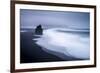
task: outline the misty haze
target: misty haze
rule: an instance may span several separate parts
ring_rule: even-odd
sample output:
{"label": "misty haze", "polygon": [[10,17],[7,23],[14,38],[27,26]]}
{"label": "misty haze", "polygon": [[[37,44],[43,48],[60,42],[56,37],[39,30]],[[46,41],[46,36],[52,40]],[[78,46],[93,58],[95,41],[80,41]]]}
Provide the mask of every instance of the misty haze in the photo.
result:
{"label": "misty haze", "polygon": [[87,12],[79,12],[61,11],[55,11],[39,10],[21,9],[20,12],[20,35],[21,41],[20,39],[21,44],[20,46],[21,50],[20,61],[22,63],[28,63],[43,62],[47,62],[64,61],[74,61],[85,60],[89,60],[90,58],[90,23],[90,14]]}

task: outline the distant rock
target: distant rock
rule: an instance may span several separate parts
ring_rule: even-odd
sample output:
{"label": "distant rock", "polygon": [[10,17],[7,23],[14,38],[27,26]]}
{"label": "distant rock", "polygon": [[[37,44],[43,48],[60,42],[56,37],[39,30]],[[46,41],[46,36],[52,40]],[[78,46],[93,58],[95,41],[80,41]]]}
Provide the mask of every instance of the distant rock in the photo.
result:
{"label": "distant rock", "polygon": [[43,30],[41,24],[37,26],[35,30],[35,34],[38,35],[42,35],[43,34]]}

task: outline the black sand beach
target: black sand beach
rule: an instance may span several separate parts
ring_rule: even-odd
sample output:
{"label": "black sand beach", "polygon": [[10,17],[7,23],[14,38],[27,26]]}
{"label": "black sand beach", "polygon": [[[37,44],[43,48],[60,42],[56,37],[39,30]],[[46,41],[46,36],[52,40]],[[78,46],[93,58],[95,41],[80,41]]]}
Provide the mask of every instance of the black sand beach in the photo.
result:
{"label": "black sand beach", "polygon": [[64,60],[54,55],[48,53],[42,50],[41,47],[34,43],[37,42],[32,40],[33,38],[37,38],[39,37],[35,37],[33,32],[31,31],[29,32],[21,32],[21,44],[20,42],[21,47],[19,48],[21,48],[21,52],[19,53],[21,53],[20,60],[21,63],[27,63],[40,62],[45,62],[58,61],[64,61]]}
{"label": "black sand beach", "polygon": [[[43,49],[44,48],[40,46],[35,43],[37,41],[31,39],[40,38],[36,36],[35,35],[33,30],[29,30],[26,32],[20,32],[20,40],[21,38],[20,42],[20,46],[21,44],[20,49],[21,49],[20,54],[20,63],[34,63],[39,62],[37,63],[42,62],[49,62],[64,61],[69,61],[82,60],[82,59],[73,58],[73,57],[66,56],[67,58],[68,59],[64,59],[57,56],[44,51]],[[65,56],[62,54],[61,54],[61,55]],[[56,53],[58,52],[53,52]]]}

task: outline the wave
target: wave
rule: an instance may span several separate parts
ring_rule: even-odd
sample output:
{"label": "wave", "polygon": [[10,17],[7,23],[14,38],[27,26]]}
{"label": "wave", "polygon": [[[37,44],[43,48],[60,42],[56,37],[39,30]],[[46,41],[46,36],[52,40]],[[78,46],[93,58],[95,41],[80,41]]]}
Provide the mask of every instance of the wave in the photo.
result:
{"label": "wave", "polygon": [[[43,47],[44,49],[42,50],[48,51],[48,52],[58,56],[61,57],[63,57],[59,54],[57,54],[50,51],[52,51],[60,53],[65,55],[64,58],[68,57],[67,56],[83,59],[89,59],[90,55],[90,49],[89,49],[90,47],[89,36],[80,36],[83,34],[79,34],[75,33],[77,34],[72,34],[71,32],[87,32],[89,31],[85,30],[79,30],[81,31],[73,29],[59,28],[51,28],[53,29],[48,29],[43,31],[43,35],[39,38],[35,39],[32,40],[37,40],[36,44],[37,44]],[[69,32],[70,30],[70,33],[68,33]]]}

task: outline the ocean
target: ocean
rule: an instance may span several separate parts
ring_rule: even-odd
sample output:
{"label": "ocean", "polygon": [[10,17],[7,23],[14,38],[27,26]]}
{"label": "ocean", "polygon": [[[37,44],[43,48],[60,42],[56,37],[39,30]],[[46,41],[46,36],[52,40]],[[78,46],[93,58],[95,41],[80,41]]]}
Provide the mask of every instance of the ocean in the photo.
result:
{"label": "ocean", "polygon": [[37,35],[33,32],[36,30],[32,29],[28,29],[24,28],[26,29],[21,29],[20,32],[20,63],[34,63],[38,62],[36,63],[43,62],[51,62],[66,61],[70,61],[85,60],[89,60],[90,58],[90,40],[89,36],[90,34],[88,29],[74,29],[58,28],[52,28],[43,30],[43,35]]}

